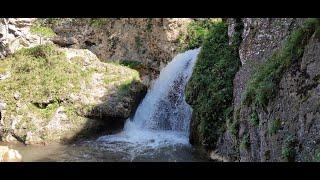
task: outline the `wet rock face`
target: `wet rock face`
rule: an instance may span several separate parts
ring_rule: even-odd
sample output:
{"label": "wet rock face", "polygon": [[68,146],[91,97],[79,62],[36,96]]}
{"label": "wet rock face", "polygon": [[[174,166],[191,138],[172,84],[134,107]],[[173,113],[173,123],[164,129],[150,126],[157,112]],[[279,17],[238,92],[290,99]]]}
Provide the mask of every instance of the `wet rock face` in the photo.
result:
{"label": "wet rock face", "polygon": [[[238,133],[236,137],[230,136],[229,130],[220,138],[217,150],[219,154],[222,154],[229,159],[239,161],[318,161],[320,149],[319,139],[320,121],[319,90],[320,48],[319,38],[314,34],[309,41],[303,53],[303,57],[292,65],[284,74],[281,79],[276,97],[264,108],[256,108],[259,121],[259,125],[256,126],[249,123],[253,110],[251,107],[243,107],[237,113],[237,110],[240,106],[241,95],[245,88],[248,80],[251,76],[256,65],[264,62],[274,52],[282,46],[284,41],[288,36],[292,30],[301,25],[305,19],[294,19],[290,18],[278,19],[251,19],[247,18],[242,20],[244,24],[244,31],[242,35],[242,42],[239,49],[239,54],[243,65],[237,74],[234,80],[234,117],[239,123]],[[244,148],[240,146],[242,145],[246,134],[249,137],[247,143],[248,147]]]}
{"label": "wet rock face", "polygon": [[[146,77],[142,77],[142,79],[155,79],[164,65],[168,63],[175,55],[179,53],[179,44],[178,39],[180,34],[186,31],[186,27],[190,20],[186,18],[108,18],[100,27],[93,26],[86,22],[80,20],[76,22],[72,23],[69,21],[64,22],[57,26],[53,27],[58,36],[52,40],[53,42],[61,46],[68,47],[88,49],[98,56],[102,61],[119,60],[132,60],[140,62],[150,70]],[[146,84],[150,85],[150,81],[146,81]]]}
{"label": "wet rock face", "polygon": [[184,123],[188,117],[190,117],[191,112],[187,111],[188,108],[184,102],[184,96],[185,80],[187,77],[182,74],[174,81],[172,88],[171,86],[171,88],[168,92],[167,96],[168,100],[160,100],[157,105],[158,109],[159,109],[153,116],[154,119],[158,119],[157,123],[153,128],[152,126],[153,129],[172,130],[177,130],[181,131],[185,130]]}

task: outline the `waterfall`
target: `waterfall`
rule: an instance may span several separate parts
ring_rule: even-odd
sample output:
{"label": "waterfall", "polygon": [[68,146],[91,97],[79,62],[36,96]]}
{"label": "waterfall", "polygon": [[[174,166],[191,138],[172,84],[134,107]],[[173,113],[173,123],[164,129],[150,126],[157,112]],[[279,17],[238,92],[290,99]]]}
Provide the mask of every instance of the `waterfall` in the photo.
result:
{"label": "waterfall", "polygon": [[122,148],[127,149],[131,147],[133,152],[150,147],[158,147],[175,144],[189,144],[188,137],[189,131],[189,127],[192,111],[191,107],[186,102],[184,96],[185,87],[190,77],[200,49],[200,48],[192,50],[189,50],[174,57],[172,61],[167,66],[161,70],[159,77],[155,81],[138,107],[135,114],[132,119],[128,119],[125,124],[124,130],[120,134],[104,136],[99,138],[98,141],[105,143],[107,147],[111,144],[117,144],[117,151]]}
{"label": "waterfall", "polygon": [[141,130],[164,130],[179,131],[187,134],[189,131],[189,124],[192,111],[190,106],[185,102],[184,95],[184,89],[192,73],[193,67],[194,66],[199,49],[187,51],[176,56],[160,73],[159,78],[155,82],[137,109],[137,110],[133,119],[128,120],[125,126],[125,131],[131,130],[131,128],[137,128]]}

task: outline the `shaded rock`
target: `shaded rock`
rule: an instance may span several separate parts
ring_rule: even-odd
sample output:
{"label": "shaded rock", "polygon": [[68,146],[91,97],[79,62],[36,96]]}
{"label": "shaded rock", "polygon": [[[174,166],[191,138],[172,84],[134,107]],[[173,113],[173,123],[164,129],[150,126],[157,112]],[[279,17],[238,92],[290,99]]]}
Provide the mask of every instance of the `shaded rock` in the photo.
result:
{"label": "shaded rock", "polygon": [[73,45],[78,44],[78,40],[76,38],[72,37],[57,37],[59,36],[55,37],[52,40],[52,42],[62,47],[69,47]]}

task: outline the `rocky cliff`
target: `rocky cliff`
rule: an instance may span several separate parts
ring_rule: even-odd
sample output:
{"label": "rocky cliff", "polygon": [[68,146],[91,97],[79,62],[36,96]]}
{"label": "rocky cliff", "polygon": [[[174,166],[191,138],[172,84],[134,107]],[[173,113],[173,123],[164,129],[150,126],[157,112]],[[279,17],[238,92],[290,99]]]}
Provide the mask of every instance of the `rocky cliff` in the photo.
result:
{"label": "rocky cliff", "polygon": [[[234,125],[227,125],[226,132],[220,137],[217,147],[212,155],[219,154],[232,161],[319,161],[319,125],[320,119],[319,108],[319,52],[319,20],[309,23],[306,19],[284,18],[279,19],[275,18],[263,18],[259,19],[249,18],[245,18],[240,21],[244,27],[241,33],[241,42],[239,45],[239,59],[241,60],[242,66],[235,76],[233,83],[234,88],[233,93],[233,107],[234,111],[233,115]],[[235,19],[229,19],[229,36],[231,40],[234,33]],[[248,99],[251,103],[245,103]]]}
{"label": "rocky cliff", "polygon": [[186,32],[187,25],[191,20],[187,18],[105,18],[99,19],[61,19],[56,23],[51,26],[57,35],[52,41],[61,46],[68,47],[88,49],[98,56],[102,61],[124,61],[134,63],[140,63],[142,68],[139,69],[141,73],[142,79],[145,84],[149,85],[150,81],[156,78],[160,71],[180,50],[179,37]]}

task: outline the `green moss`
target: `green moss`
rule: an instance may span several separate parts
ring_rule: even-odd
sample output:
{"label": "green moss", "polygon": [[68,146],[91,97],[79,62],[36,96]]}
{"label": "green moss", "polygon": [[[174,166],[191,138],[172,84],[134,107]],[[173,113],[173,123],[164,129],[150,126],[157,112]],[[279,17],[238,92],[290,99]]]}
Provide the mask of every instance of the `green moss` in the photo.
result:
{"label": "green moss", "polygon": [[316,149],[315,152],[314,160],[317,162],[320,162],[320,149]]}
{"label": "green moss", "polygon": [[249,121],[251,125],[256,126],[259,124],[259,120],[258,113],[257,114],[256,110],[253,110],[252,114],[251,112],[250,120]]}
{"label": "green moss", "polygon": [[221,134],[225,131],[226,118],[225,114],[231,105],[233,96],[233,79],[239,67],[240,62],[239,60],[228,43],[227,24],[220,22],[214,24],[204,42],[193,71],[193,73],[186,87],[186,101],[192,106],[195,119],[194,120],[197,125],[198,132],[200,137],[199,142],[207,147],[214,147],[217,140]]}
{"label": "green moss", "polygon": [[33,112],[38,112],[39,115],[44,119],[48,119],[52,118],[53,115],[56,111],[59,106],[59,103],[56,101],[53,102],[44,107],[40,107],[35,105],[36,104],[29,104],[29,109],[32,109]]}
{"label": "green moss", "polygon": [[217,23],[221,23],[221,19],[217,18],[207,18],[209,19],[193,21],[188,24],[186,34],[180,34],[179,39],[179,43],[183,51],[200,47],[203,43],[207,37],[211,28]]}
{"label": "green moss", "polygon": [[296,152],[295,150],[296,140],[293,135],[288,135],[285,140],[282,148],[281,155],[282,158],[287,161],[293,161],[295,160]]}
{"label": "green moss", "polygon": [[103,26],[108,23],[109,20],[106,18],[90,18],[89,23],[90,25],[97,28],[101,28]]}
{"label": "green moss", "polygon": [[132,69],[136,69],[142,66],[142,63],[138,61],[130,60],[123,60],[118,63],[124,66],[126,66]]}
{"label": "green moss", "polygon": [[152,18],[148,18],[147,22],[146,31],[148,32],[152,32]]}
{"label": "green moss", "polygon": [[272,121],[269,127],[268,132],[270,135],[276,134],[278,130],[279,130],[281,126],[281,122],[280,119],[276,119]]}
{"label": "green moss", "polygon": [[30,27],[30,32],[39,36],[51,38],[49,37],[52,37],[56,35],[54,31],[49,27],[48,26],[44,26],[44,24],[37,21]]}
{"label": "green moss", "polygon": [[320,19],[310,19],[305,22],[303,26],[293,31],[287,40],[282,48],[271,56],[253,75],[247,84],[246,89],[243,95],[242,104],[248,105],[253,104],[257,106],[266,106],[271,99],[274,98],[277,93],[278,89],[278,85],[281,79],[283,74],[294,62],[302,57],[305,46],[308,42],[313,33],[319,29],[320,25]]}
{"label": "green moss", "polygon": [[135,39],[135,43],[136,49],[140,50],[140,49],[142,46],[142,41],[140,37],[141,36],[136,36]]}
{"label": "green moss", "polygon": [[3,74],[7,72],[9,67],[9,61],[5,60],[1,60],[0,67],[0,74]]}
{"label": "green moss", "polygon": [[235,137],[239,136],[238,135],[239,129],[239,124],[238,120],[232,118],[228,118],[226,124],[227,122],[227,130]]}
{"label": "green moss", "polygon": [[241,140],[240,144],[239,148],[240,146],[240,150],[247,150],[250,146],[250,139],[249,134],[245,134],[245,136],[244,134]]}

